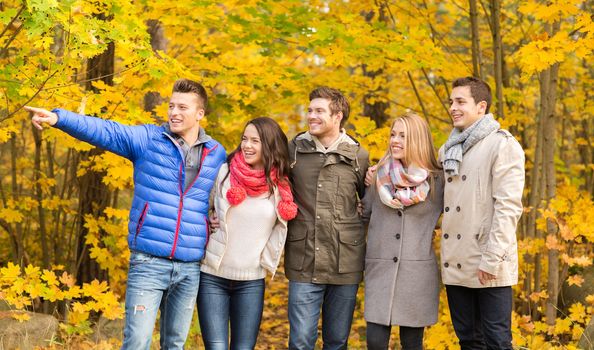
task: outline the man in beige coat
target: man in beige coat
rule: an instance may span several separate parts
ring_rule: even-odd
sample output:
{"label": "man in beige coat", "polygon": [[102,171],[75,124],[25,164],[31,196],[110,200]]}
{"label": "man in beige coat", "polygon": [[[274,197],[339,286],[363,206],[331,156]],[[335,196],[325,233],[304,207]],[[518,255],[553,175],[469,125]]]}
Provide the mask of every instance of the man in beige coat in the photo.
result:
{"label": "man in beige coat", "polygon": [[511,325],[512,291],[511,286],[518,282],[518,260],[516,234],[516,226],[522,211],[522,194],[525,176],[524,165],[524,153],[521,146],[507,130],[503,130],[488,111],[491,104],[491,94],[489,86],[481,80],[469,77],[454,80],[450,100],[450,113],[454,128],[439,154],[445,173],[444,209],[441,243],[441,262],[442,278],[446,288],[452,321],[462,349],[512,349]]}

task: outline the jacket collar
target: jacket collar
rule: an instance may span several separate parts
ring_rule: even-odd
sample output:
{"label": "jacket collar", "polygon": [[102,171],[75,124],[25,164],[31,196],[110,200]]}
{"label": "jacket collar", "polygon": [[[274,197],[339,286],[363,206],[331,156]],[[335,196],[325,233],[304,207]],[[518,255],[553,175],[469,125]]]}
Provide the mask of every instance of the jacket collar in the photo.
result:
{"label": "jacket collar", "polygon": [[[345,132],[341,133],[341,141],[333,148],[328,149],[325,153],[333,153],[343,156],[351,160],[356,159],[358,148],[359,150],[360,145],[357,141]],[[305,131],[297,135],[294,140],[296,146],[296,151],[303,153],[324,153],[319,150],[312,136],[309,132]]]}
{"label": "jacket collar", "polygon": [[[200,127],[199,132],[198,138],[195,144],[193,145],[201,144],[205,143],[213,139],[212,138],[212,137],[207,134],[206,133],[204,129],[205,128]],[[164,134],[165,134],[170,138],[175,141],[179,143],[180,138],[182,137],[177,134],[171,132],[170,127],[168,123],[163,123],[162,126],[164,129]]]}

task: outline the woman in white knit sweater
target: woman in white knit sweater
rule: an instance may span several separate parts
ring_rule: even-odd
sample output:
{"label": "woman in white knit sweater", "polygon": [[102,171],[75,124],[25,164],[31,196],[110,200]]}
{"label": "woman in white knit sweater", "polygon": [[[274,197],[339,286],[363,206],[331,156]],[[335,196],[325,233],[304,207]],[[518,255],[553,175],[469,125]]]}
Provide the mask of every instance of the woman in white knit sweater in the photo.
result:
{"label": "woman in white knit sweater", "polygon": [[221,168],[211,194],[211,206],[214,210],[210,217],[216,228],[209,238],[204,259],[202,263],[198,301],[198,312],[202,335],[206,349],[229,349],[229,327],[231,331],[230,349],[253,349],[256,343],[262,315],[266,272],[274,275],[282,254],[287,232],[287,221],[295,217],[298,209],[294,203],[288,179],[289,161],[286,135],[275,121],[265,116],[247,122],[239,146],[229,154],[227,161]]}

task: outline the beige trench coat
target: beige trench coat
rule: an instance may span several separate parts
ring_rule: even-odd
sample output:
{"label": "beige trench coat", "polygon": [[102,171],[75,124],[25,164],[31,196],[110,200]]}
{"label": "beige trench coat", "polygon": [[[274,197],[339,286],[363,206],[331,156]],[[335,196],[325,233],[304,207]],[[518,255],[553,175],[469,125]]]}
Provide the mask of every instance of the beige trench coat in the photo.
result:
{"label": "beige trench coat", "polygon": [[[485,137],[466,152],[461,163],[458,176],[445,175],[444,208],[441,241],[441,267],[443,283],[447,285],[455,285],[473,288],[509,286],[518,283],[518,259],[516,233],[517,224],[522,212],[522,194],[525,180],[524,153],[521,146],[507,130],[498,130]],[[478,269],[496,275],[495,279],[482,286],[478,279]],[[444,157],[443,146],[438,154],[441,161]]]}

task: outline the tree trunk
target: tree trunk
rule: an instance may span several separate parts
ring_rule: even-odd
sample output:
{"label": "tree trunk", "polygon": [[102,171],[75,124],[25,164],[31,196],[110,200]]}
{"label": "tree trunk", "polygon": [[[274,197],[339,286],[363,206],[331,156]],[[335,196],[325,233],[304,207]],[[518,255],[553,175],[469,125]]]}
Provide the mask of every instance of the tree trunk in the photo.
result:
{"label": "tree trunk", "polygon": [[[17,148],[17,133],[12,133],[10,141],[11,151],[11,195],[12,199],[15,203],[18,202],[19,196],[19,192],[17,179],[18,175],[17,168],[17,154],[23,154]],[[22,223],[15,223],[14,228],[9,231],[13,241],[14,247],[14,253],[15,261],[22,265],[26,265],[24,261],[25,254],[23,240],[23,230]]]}
{"label": "tree trunk", "polygon": [[[531,171],[528,179],[530,182],[530,191],[528,201],[528,205],[530,209],[527,216],[526,223],[526,238],[533,240],[537,238],[536,221],[542,198],[539,188],[542,176],[542,162],[543,128],[544,118],[539,114],[537,117],[537,128],[534,157]],[[530,272],[526,274],[525,290],[527,297],[533,292],[540,292],[540,277],[541,273],[540,262],[540,254],[531,257],[531,256],[526,257],[526,262],[534,266],[533,276]],[[529,309],[534,319],[537,319],[537,308],[528,297],[526,301],[526,308]],[[527,314],[529,310],[525,310]],[[540,233],[538,236],[542,236]]]}
{"label": "tree trunk", "polygon": [[[78,283],[90,282],[94,279],[103,280],[107,279],[107,271],[101,269],[97,262],[91,258],[85,240],[88,230],[84,225],[86,215],[90,215],[96,217],[103,215],[104,210],[110,204],[110,196],[109,189],[102,181],[105,174],[93,171],[89,169],[85,174],[78,179],[79,203],[76,224],[76,264],[75,269]],[[115,50],[115,46],[113,42],[108,44],[107,49],[101,54],[90,59],[87,64],[86,85],[86,89],[91,91],[98,92],[92,85],[93,81],[100,80],[109,85],[113,85],[113,81]],[[88,161],[102,154],[104,150],[96,148],[89,151],[80,153],[80,161]],[[99,19],[105,20],[107,18],[103,15],[97,15]]]}
{"label": "tree trunk", "polygon": [[42,204],[43,196],[43,192],[39,181],[41,177],[41,164],[42,142],[40,131],[36,128],[32,128],[35,148],[34,165],[35,196],[38,203],[37,206],[39,219],[39,238],[41,243],[43,268],[48,269],[50,268],[50,255],[49,257],[50,249],[48,243],[48,235],[47,231],[45,210]]}
{"label": "tree trunk", "polygon": [[496,85],[497,113],[498,117],[502,118],[504,117],[503,90],[503,66],[502,62],[503,58],[503,52],[500,28],[500,24],[501,4],[500,0],[490,0],[491,6],[492,38],[493,36],[494,66],[494,73]]}
{"label": "tree trunk", "polygon": [[480,41],[479,32],[478,17],[477,0],[469,0],[470,14],[472,50],[473,76],[483,79],[482,68],[482,59],[480,51]]}
{"label": "tree trunk", "polygon": [[[159,50],[164,52],[167,48],[167,42],[162,24],[157,20],[147,20],[147,29],[150,35],[152,49],[155,51]],[[144,110],[151,113],[155,116],[154,108],[162,103],[166,100],[157,92],[147,92],[144,97]]]}
{"label": "tree trunk", "polygon": [[[543,135],[544,137],[543,149],[544,155],[544,169],[546,184],[545,199],[548,207],[551,200],[555,197],[556,191],[556,179],[554,159],[556,143],[555,136],[555,116],[556,94],[559,64],[555,64],[545,71],[541,73],[540,81],[541,85],[541,100],[543,100],[541,114],[544,119]],[[547,286],[548,298],[545,310],[546,321],[548,325],[554,325],[556,321],[557,311],[557,303],[559,291],[559,273],[560,269],[559,258],[559,250],[555,247],[548,249],[548,279]],[[551,236],[558,239],[558,232],[557,225],[551,220],[547,220],[547,237]],[[554,23],[552,30],[549,25],[548,31],[551,37],[559,29],[559,23]]]}

